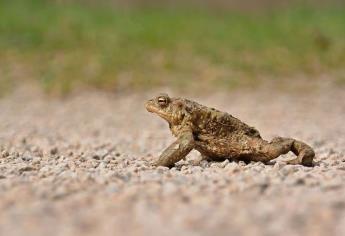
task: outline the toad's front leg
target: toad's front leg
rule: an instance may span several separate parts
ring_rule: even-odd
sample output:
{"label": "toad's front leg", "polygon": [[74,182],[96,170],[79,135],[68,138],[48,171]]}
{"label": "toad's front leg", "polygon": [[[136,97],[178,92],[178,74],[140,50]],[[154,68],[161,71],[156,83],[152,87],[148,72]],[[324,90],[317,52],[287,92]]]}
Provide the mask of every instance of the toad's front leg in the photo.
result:
{"label": "toad's front leg", "polygon": [[174,164],[182,159],[194,148],[195,144],[192,132],[188,131],[181,134],[175,142],[174,142],[166,149],[164,151],[160,156],[158,160],[155,164],[155,165],[160,166],[165,166],[170,168],[174,166]]}

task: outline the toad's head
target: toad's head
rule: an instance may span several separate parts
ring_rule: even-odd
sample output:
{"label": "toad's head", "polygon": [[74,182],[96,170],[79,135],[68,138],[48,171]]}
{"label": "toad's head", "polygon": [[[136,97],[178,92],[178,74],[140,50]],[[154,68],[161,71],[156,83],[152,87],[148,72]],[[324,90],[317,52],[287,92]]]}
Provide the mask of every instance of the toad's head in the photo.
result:
{"label": "toad's head", "polygon": [[182,123],[183,119],[185,118],[186,112],[184,108],[185,107],[183,101],[183,100],[176,98],[171,98],[166,94],[159,94],[159,95],[147,101],[145,105],[147,110],[150,112],[154,113],[166,120],[169,124],[173,125],[177,125]]}

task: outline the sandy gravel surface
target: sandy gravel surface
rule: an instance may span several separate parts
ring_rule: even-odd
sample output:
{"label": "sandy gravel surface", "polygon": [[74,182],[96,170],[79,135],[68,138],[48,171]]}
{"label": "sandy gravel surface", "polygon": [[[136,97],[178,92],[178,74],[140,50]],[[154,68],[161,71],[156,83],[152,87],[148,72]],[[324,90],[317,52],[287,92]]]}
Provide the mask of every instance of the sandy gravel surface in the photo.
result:
{"label": "sandy gravel surface", "polygon": [[261,89],[257,91],[236,91],[229,94],[187,95],[205,104],[227,111],[259,129],[263,137],[269,139],[277,135],[295,137],[306,141],[314,147],[317,155],[314,167],[286,166],[282,160],[293,156],[288,155],[271,164],[234,162],[202,162],[200,166],[192,166],[192,160],[200,157],[197,152],[191,153],[186,161],[182,161],[173,169],[151,167],[150,163],[173,139],[164,121],[145,111],[142,103],[155,93],[121,95],[112,95],[93,92],[74,95],[67,99],[51,99],[23,89],[0,100],[0,235],[169,235],[345,235],[345,94],[343,88],[326,88],[310,91],[304,95],[298,93],[274,92],[269,89]]}

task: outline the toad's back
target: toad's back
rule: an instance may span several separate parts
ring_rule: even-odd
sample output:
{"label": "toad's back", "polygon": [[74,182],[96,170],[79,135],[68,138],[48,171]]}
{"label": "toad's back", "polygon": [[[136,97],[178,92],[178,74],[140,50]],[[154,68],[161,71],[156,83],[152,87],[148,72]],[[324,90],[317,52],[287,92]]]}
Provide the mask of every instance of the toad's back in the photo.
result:
{"label": "toad's back", "polygon": [[249,126],[238,119],[225,112],[222,112],[213,108],[210,108],[189,100],[183,98],[183,102],[185,105],[186,110],[190,115],[193,127],[192,126],[193,132],[197,135],[205,135],[212,136],[215,138],[223,138],[237,134],[250,136],[253,137],[260,137],[259,132],[253,127]]}

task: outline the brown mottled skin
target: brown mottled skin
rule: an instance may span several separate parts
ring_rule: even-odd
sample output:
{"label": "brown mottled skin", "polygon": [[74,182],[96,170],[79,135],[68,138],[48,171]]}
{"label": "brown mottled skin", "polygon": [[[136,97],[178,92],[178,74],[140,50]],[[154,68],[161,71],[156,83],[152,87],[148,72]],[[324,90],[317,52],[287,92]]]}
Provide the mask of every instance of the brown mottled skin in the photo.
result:
{"label": "brown mottled skin", "polygon": [[286,162],[289,164],[302,164],[307,166],[311,166],[315,154],[312,148],[303,142],[290,138],[276,137],[269,142],[261,138],[260,133],[253,127],[249,126],[227,113],[201,105],[193,101],[181,98],[171,98],[166,94],[160,94],[160,95],[146,102],[146,109],[150,112],[155,113],[167,121],[173,135],[177,138],[161,155],[155,165],[162,166],[172,167],[175,163],[184,158],[193,148],[201,153],[203,157],[209,160],[222,160],[226,159],[252,161],[258,161],[267,162],[291,151],[298,157]]}

